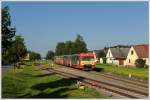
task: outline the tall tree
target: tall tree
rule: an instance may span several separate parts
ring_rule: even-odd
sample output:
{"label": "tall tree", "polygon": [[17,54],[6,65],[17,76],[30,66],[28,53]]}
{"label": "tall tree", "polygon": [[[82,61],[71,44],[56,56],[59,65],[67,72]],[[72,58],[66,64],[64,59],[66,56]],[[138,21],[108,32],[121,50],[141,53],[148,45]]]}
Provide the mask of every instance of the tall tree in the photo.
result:
{"label": "tall tree", "polygon": [[9,8],[7,6],[3,8],[2,9],[2,48],[4,49],[11,45],[12,41],[12,39],[15,35],[16,30],[14,29],[16,28],[12,28],[11,25],[11,17],[9,12]]}
{"label": "tall tree", "polygon": [[47,52],[46,59],[50,59],[53,60],[54,58],[54,52],[50,50],[50,51]]}
{"label": "tall tree", "polygon": [[11,46],[8,50],[7,55],[8,53],[7,59],[10,61],[8,62],[15,63],[16,63],[23,60],[27,54],[27,50],[25,44],[24,45],[24,40],[20,35],[16,35],[18,36],[15,36],[15,40],[13,42]]}
{"label": "tall tree", "polygon": [[87,52],[88,51],[86,43],[84,41],[82,36],[78,34],[76,39],[75,42],[74,50],[75,48],[75,53],[80,53]]}
{"label": "tall tree", "polygon": [[73,54],[73,48],[74,42],[70,41],[66,41],[65,46],[65,54],[69,55],[72,54]]}
{"label": "tall tree", "polygon": [[106,57],[106,55],[104,51],[104,49],[98,52],[98,58],[105,57]]}
{"label": "tall tree", "polygon": [[12,28],[11,23],[11,17],[9,12],[9,8],[6,6],[7,7],[2,8],[2,63],[6,63],[7,62],[8,64],[9,60],[8,62],[7,57],[8,50],[11,45],[13,41],[13,37],[15,36],[16,29],[14,28]]}
{"label": "tall tree", "polygon": [[63,42],[59,42],[56,47],[55,52],[56,50],[56,55],[64,55],[65,53],[65,43]]}
{"label": "tall tree", "polygon": [[56,47],[55,51],[56,55],[64,55],[73,54],[77,54],[85,52],[87,52],[87,48],[86,44],[83,39],[83,37],[79,35],[77,35],[77,39],[76,37],[75,41],[66,41],[65,43],[63,42],[59,42]]}

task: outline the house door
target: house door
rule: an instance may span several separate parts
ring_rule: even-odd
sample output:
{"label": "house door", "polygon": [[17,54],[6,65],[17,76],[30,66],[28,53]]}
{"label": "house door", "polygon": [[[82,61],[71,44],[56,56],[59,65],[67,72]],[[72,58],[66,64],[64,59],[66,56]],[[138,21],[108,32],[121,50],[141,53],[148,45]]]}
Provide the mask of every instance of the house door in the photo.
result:
{"label": "house door", "polygon": [[119,60],[119,65],[124,65],[124,60]]}

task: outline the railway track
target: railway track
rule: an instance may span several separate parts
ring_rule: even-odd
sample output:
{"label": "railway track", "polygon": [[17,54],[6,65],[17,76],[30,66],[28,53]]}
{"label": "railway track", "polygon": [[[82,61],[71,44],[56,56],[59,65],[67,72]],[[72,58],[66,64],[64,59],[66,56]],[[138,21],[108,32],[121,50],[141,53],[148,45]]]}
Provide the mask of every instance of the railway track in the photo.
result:
{"label": "railway track", "polygon": [[143,87],[148,88],[148,83],[146,83],[139,81],[132,80],[128,79],[124,79],[116,76],[111,76],[113,75],[109,74],[100,73],[92,71],[91,73],[90,71],[90,73],[103,76],[104,77],[110,78],[116,80],[120,81],[125,82],[136,85]]}
{"label": "railway track", "polygon": [[111,92],[121,95],[128,98],[144,98],[148,97],[148,92],[144,91],[140,89],[137,89],[124,86],[113,84],[112,83],[99,80],[94,79],[91,77],[86,77],[82,75],[73,73],[66,71],[55,69],[46,68],[45,65],[43,68],[41,65],[41,69],[49,71],[52,71],[58,74],[62,75],[66,77],[69,77],[74,78],[86,84],[92,84],[92,82],[96,82],[96,88],[103,89],[104,89]]}
{"label": "railway track", "polygon": [[[143,81],[132,79],[130,79],[126,77],[127,78],[121,77],[117,75],[106,73],[102,73],[94,71],[89,71],[88,73],[94,74],[95,75],[99,75],[105,77],[109,79],[112,79],[118,81],[124,82],[130,84],[132,84],[143,87],[148,88],[148,81]],[[60,67],[65,67],[70,69],[75,70],[82,72],[84,71],[70,67],[62,66]],[[60,66],[60,65],[59,64],[59,66]]]}

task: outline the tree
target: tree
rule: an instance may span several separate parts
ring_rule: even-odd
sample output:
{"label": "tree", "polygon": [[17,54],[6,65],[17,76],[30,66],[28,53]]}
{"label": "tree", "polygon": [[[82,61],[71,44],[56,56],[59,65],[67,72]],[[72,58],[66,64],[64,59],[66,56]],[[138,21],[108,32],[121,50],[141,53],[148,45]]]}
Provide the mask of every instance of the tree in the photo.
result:
{"label": "tree", "polygon": [[41,58],[41,56],[38,52],[36,55],[36,60],[40,60]]}
{"label": "tree", "polygon": [[81,53],[89,51],[88,50],[85,42],[84,41],[82,36],[78,34],[76,39],[75,40],[74,49],[76,50],[74,52],[78,54]]}
{"label": "tree", "polygon": [[18,62],[22,61],[25,57],[27,55],[27,51],[26,47],[24,43],[24,39],[19,35],[17,35],[16,37],[15,35],[15,40],[13,42],[11,46],[8,50],[7,54],[7,58],[10,63],[16,64]]}
{"label": "tree", "polygon": [[121,48],[132,47],[129,45],[123,45],[119,44],[121,45],[112,46],[111,48],[117,48],[117,47]]}
{"label": "tree", "polygon": [[38,53],[31,51],[29,53],[30,56],[29,57],[30,61],[40,60],[41,59],[41,55]]}
{"label": "tree", "polygon": [[64,43],[65,42],[60,42],[56,45],[55,54],[58,55],[66,55],[73,54],[77,54],[85,52],[87,52],[87,49],[86,44],[83,39],[83,37],[79,35],[77,35],[77,39],[76,37],[75,41],[67,41]]}
{"label": "tree", "polygon": [[54,58],[54,52],[50,50],[50,51],[47,52],[46,59],[50,59],[53,60]]}
{"label": "tree", "polygon": [[143,68],[145,64],[145,60],[141,59],[136,59],[135,63],[136,67],[141,68]]}
{"label": "tree", "polygon": [[99,50],[98,57],[99,58],[106,57],[106,55],[104,51],[105,50],[101,50],[100,52]]}
{"label": "tree", "polygon": [[74,42],[70,41],[66,41],[65,46],[65,54],[69,55],[72,54],[73,54],[73,48]]}
{"label": "tree", "polygon": [[56,50],[56,55],[64,55],[65,53],[65,43],[63,42],[59,42],[56,47],[55,52]]}
{"label": "tree", "polygon": [[9,63],[9,61],[7,59],[8,50],[11,45],[12,45],[13,41],[14,40],[12,40],[15,35],[16,31],[16,29],[14,28],[12,28],[11,23],[11,17],[9,12],[9,8],[7,6],[3,8],[2,9],[2,63]]}

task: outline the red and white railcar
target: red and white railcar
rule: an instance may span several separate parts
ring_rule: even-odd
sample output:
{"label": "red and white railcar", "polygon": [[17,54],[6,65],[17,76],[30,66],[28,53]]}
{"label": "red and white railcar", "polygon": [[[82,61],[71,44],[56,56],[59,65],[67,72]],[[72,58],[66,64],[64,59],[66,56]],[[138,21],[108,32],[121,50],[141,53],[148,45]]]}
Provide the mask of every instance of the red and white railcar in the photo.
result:
{"label": "red and white railcar", "polygon": [[95,66],[95,54],[91,53],[82,53],[80,54],[67,55],[61,56],[56,56],[54,61],[56,62],[54,63],[60,64],[65,66],[69,66],[72,67],[86,70],[87,69],[93,69]]}

